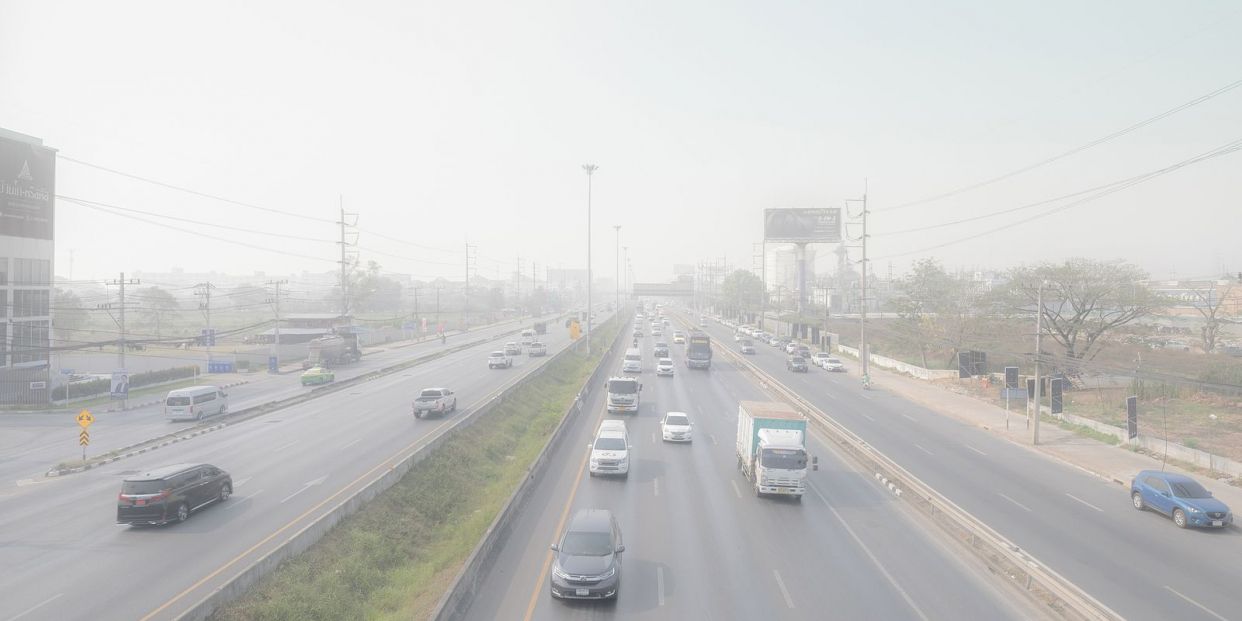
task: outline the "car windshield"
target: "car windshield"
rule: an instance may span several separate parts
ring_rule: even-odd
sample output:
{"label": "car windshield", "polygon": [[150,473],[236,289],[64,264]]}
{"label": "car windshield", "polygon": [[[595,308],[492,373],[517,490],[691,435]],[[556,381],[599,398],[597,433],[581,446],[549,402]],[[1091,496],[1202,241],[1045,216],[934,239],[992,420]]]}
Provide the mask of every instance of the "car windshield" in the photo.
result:
{"label": "car windshield", "polygon": [[753,345],[753,341],[749,339],[743,339],[740,343],[744,346],[749,346]]}
{"label": "car windshield", "polygon": [[784,469],[793,469],[793,470],[805,468],[807,460],[805,452],[791,449],[765,449],[762,453],[761,463],[765,468]]}
{"label": "car windshield", "polygon": [[1191,480],[1184,481],[1169,481],[1174,495],[1180,498],[1195,499],[1199,499],[1211,497],[1211,495],[1202,485],[1195,481]]}
{"label": "car windshield", "polygon": [[614,380],[609,382],[608,388],[608,392],[615,394],[633,394],[637,392],[637,382],[631,381],[618,381]]}
{"label": "car windshield", "polygon": [[839,364],[842,362],[838,359],[834,358],[828,358],[826,362]]}
{"label": "car windshield", "polygon": [[613,553],[610,534],[606,532],[571,532],[566,533],[559,547],[562,553],[574,556],[607,556]]}
{"label": "car windshield", "polygon": [[627,449],[625,441],[623,438],[613,437],[601,437],[596,440],[594,447],[597,450],[604,450],[621,451]]}
{"label": "car windshield", "polygon": [[489,357],[496,358],[502,358],[505,356],[504,352],[496,351],[498,352],[492,352]]}
{"label": "car windshield", "polygon": [[166,404],[168,406],[184,406],[191,405],[192,401],[192,398],[188,396],[175,396],[173,397],[168,397]]}
{"label": "car windshield", "polygon": [[659,364],[667,366],[672,364],[672,360],[669,358],[662,358],[659,360]]}
{"label": "car windshield", "polygon": [[689,421],[687,417],[683,415],[670,415],[666,417],[665,422],[668,425],[681,426],[685,426],[689,425]]}

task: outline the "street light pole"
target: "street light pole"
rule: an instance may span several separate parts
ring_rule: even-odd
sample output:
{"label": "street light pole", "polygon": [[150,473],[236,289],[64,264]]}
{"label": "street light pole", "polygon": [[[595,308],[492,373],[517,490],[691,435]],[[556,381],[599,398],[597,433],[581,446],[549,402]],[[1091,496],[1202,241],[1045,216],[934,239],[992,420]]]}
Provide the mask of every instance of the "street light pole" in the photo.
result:
{"label": "street light pole", "polygon": [[588,181],[587,235],[587,280],[586,284],[587,294],[586,321],[587,345],[586,345],[588,356],[591,352],[590,341],[592,326],[591,316],[592,310],[592,297],[591,293],[592,287],[591,242],[591,222],[592,180],[593,174],[599,167],[593,164],[583,164],[582,169],[587,173]]}
{"label": "street light pole", "polygon": [[622,225],[612,225],[616,234],[615,267],[614,282],[616,303],[615,304],[616,311],[619,312],[620,308],[620,294],[621,290],[620,273],[620,254],[619,233]]}
{"label": "street light pole", "polygon": [[625,296],[628,302],[630,297],[629,292],[630,271],[628,257],[628,246],[622,246],[622,265],[626,267],[626,270],[622,272],[622,278],[624,285]]}
{"label": "street light pole", "polygon": [[1042,317],[1043,313],[1042,294],[1047,281],[1040,282],[1037,295],[1037,329],[1035,343],[1035,373],[1034,400],[1035,404],[1032,429],[1033,433],[1032,440],[1033,445],[1037,445],[1039,441],[1039,426],[1041,410],[1041,380],[1040,376],[1041,366],[1040,338],[1042,333]]}

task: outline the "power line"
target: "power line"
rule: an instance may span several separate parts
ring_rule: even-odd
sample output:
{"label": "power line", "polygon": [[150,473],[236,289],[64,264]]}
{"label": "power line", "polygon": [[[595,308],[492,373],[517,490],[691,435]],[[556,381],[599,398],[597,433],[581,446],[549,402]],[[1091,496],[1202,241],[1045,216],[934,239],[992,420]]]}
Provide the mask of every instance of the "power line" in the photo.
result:
{"label": "power line", "polygon": [[144,182],[202,197],[262,211],[319,222],[336,223],[332,219],[309,216],[303,214],[271,208],[235,200],[152,179],[72,158],[61,153],[56,153],[59,159]]}
{"label": "power line", "polygon": [[1242,80],[1238,80],[1222,87],[1120,130],[1078,146],[1059,154],[1006,173],[972,184],[921,199],[878,209],[877,213],[891,211],[935,201],[989,185],[1021,174],[1078,153],[1113,139],[1127,134],[1167,117],[1204,102],[1238,87],[1242,85]]}
{"label": "power line", "polygon": [[878,257],[877,260],[888,259],[922,253],[975,239],[1055,214],[1080,205],[1097,200],[1111,194],[1196,163],[1237,152],[1242,148],[1242,139],[1239,139],[1205,153],[1153,172],[1138,176],[1119,184],[1110,186],[1106,189],[1095,194],[1013,222],[954,240],[918,249]]}
{"label": "power line", "polygon": [[87,203],[98,206],[125,212],[135,213],[192,224],[215,227],[229,230],[297,240],[324,243],[336,243],[332,240],[285,234],[220,224],[140,210],[101,202],[60,195],[56,195],[56,198],[70,201],[79,204]]}

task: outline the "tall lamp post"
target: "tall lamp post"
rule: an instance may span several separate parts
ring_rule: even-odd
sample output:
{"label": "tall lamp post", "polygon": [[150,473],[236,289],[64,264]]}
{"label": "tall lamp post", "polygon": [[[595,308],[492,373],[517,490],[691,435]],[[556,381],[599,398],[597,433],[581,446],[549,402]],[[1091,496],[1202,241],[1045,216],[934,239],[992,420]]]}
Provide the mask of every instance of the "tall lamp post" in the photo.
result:
{"label": "tall lamp post", "polygon": [[591,249],[591,216],[592,182],[593,173],[598,170],[598,166],[593,164],[583,164],[582,169],[587,173],[588,179],[588,198],[587,221],[587,281],[586,285],[587,293],[586,323],[587,329],[587,350],[588,356],[591,352],[590,341],[592,326],[591,316],[592,312],[592,294],[591,296],[592,282]]}
{"label": "tall lamp post", "polygon": [[620,306],[620,294],[621,290],[620,271],[620,254],[619,233],[622,225],[613,225],[616,235],[615,264],[614,284],[616,296],[615,309],[619,314]]}

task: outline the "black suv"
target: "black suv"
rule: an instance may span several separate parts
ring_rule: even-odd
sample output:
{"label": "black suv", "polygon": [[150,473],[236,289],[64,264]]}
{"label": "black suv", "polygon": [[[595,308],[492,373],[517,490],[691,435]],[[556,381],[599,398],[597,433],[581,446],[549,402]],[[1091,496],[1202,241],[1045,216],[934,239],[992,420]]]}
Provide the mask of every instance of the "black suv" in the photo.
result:
{"label": "black suv", "polygon": [[625,549],[617,523],[610,511],[601,509],[580,509],[572,518],[558,542],[550,547],[555,552],[550,579],[551,596],[557,599],[608,599],[616,601],[621,581],[621,556]]}
{"label": "black suv", "polygon": [[788,370],[796,372],[807,372],[808,370],[806,359],[798,355],[792,355],[787,360],[786,366]]}
{"label": "black suv", "polygon": [[170,522],[183,522],[189,517],[190,513],[216,501],[224,502],[231,495],[233,486],[230,474],[216,467],[208,464],[178,464],[155,469],[143,474],[125,478],[117,503],[117,523],[134,525],[145,524],[161,525]]}

